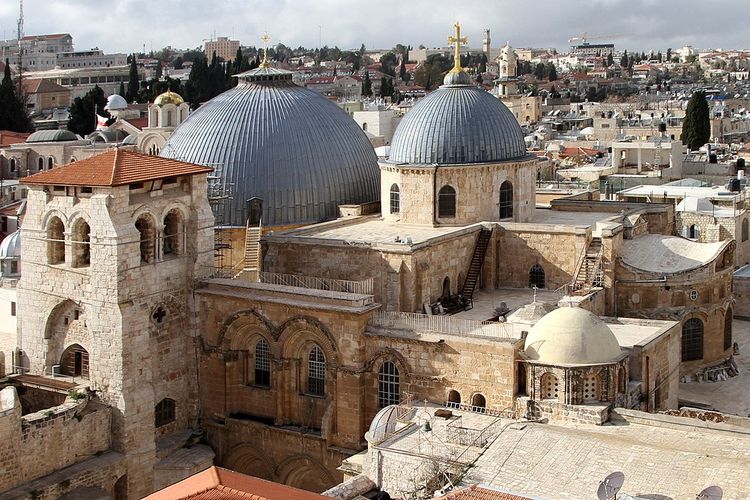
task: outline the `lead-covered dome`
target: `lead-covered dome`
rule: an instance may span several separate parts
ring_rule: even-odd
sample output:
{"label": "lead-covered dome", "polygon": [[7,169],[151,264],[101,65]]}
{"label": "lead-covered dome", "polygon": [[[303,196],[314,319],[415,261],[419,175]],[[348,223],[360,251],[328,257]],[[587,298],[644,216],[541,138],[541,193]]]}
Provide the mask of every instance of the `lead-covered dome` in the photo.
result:
{"label": "lead-covered dome", "polygon": [[525,355],[531,360],[549,364],[574,364],[585,365],[607,363],[617,361],[621,355],[621,349],[615,336],[609,327],[599,318],[589,311],[578,307],[561,307],[545,315],[530,330],[525,342]]}
{"label": "lead-covered dome", "polygon": [[459,164],[497,162],[521,158],[527,155],[523,132],[510,110],[497,98],[484,90],[464,82],[469,76],[462,72],[446,76],[445,84],[421,100],[412,110],[407,113],[397,128],[392,141],[388,162],[399,164]]}
{"label": "lead-covered dome", "polygon": [[369,202],[379,198],[379,174],[376,155],[365,134],[343,110],[316,92],[300,87],[293,83],[291,72],[262,67],[239,75],[238,85],[209,101],[189,116],[175,131],[161,150],[161,156],[215,167],[232,193],[223,219],[219,213],[216,222],[244,226],[247,216],[246,201],[255,197],[263,199],[263,226],[307,224],[337,217],[337,205]]}

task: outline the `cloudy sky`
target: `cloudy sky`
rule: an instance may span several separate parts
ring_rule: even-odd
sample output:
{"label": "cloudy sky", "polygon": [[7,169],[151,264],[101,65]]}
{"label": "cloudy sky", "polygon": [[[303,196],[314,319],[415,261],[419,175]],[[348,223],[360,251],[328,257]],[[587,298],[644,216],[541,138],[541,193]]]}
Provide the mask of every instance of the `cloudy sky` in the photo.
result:
{"label": "cloudy sky", "polygon": [[[318,47],[319,37],[324,45],[352,48],[364,43],[368,48],[391,47],[397,43],[432,46],[443,45],[455,19],[460,20],[472,47],[480,47],[483,28],[490,28],[494,47],[510,40],[513,46],[566,48],[568,38],[585,31],[590,34],[617,35],[611,39],[618,47],[640,50],[675,48],[687,44],[702,48],[750,48],[750,27],[747,23],[748,0],[581,0],[569,1],[535,0],[377,0],[373,1],[327,0],[25,0],[25,34],[67,32],[73,35],[75,47],[81,50],[98,46],[106,52],[128,52],[161,48],[167,45],[183,48],[197,47],[214,33],[239,39],[243,45],[258,45],[260,35],[267,30],[274,43],[281,42],[291,46]],[[0,6],[0,36],[14,39],[19,0],[1,0]]]}

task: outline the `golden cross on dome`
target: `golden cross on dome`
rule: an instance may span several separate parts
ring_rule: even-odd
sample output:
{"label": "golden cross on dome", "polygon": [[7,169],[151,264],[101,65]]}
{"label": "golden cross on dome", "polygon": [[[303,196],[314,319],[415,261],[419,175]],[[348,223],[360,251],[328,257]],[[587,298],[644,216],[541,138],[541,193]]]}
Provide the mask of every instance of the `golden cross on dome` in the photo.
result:
{"label": "golden cross on dome", "polygon": [[455,28],[455,36],[448,36],[448,45],[455,45],[454,54],[454,66],[451,71],[453,73],[461,72],[462,70],[460,59],[460,49],[461,45],[466,45],[468,42],[467,37],[461,37],[461,27],[459,22],[456,22],[454,26]]}
{"label": "golden cross on dome", "polygon": [[270,67],[268,60],[268,46],[271,39],[267,33],[264,33],[261,39],[264,44],[264,56],[262,61],[259,67],[266,68]]}

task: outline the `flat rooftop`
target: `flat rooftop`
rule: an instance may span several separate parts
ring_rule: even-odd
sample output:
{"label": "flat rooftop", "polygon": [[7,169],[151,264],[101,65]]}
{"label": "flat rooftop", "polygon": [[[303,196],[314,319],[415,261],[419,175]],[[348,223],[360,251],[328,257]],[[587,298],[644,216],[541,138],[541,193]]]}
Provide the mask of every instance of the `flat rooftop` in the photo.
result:
{"label": "flat rooftop", "polygon": [[666,196],[668,198],[683,198],[690,197],[729,200],[735,199],[743,193],[729,192],[724,186],[686,186],[664,185],[642,185],[622,190],[617,193],[620,197],[627,196],[648,197],[654,200],[658,200]]}
{"label": "flat rooftop", "polygon": [[[473,308],[469,310],[460,312],[451,316],[455,318],[482,321],[487,321],[495,318],[495,310],[503,302],[510,309],[510,313],[534,301],[534,290],[527,288],[498,288],[496,289],[481,289],[476,291],[473,297]],[[553,291],[541,289],[537,290],[536,299],[539,302],[544,302],[556,305],[559,300],[563,297],[563,294]]]}
{"label": "flat rooftop", "polygon": [[[694,498],[706,486],[717,484],[724,490],[724,500],[746,498],[750,488],[747,482],[750,466],[750,433],[747,429],[720,424],[711,429],[698,419],[657,415],[625,410],[615,410],[620,414],[614,421],[601,426],[566,423],[547,424],[522,421],[518,423],[503,418],[452,409],[453,414],[461,418],[452,420],[473,435],[483,430],[491,436],[484,447],[455,445],[450,432],[451,421],[434,417],[435,407],[416,405],[407,419],[416,425],[401,428],[376,447],[382,450],[385,467],[396,467],[404,461],[399,456],[428,457],[450,460],[466,472],[459,487],[478,483],[524,495],[549,499],[572,499],[595,498],[600,481],[611,472],[623,471],[625,480],[621,493],[641,498],[678,499]],[[429,418],[431,430],[426,432],[421,423]]]}

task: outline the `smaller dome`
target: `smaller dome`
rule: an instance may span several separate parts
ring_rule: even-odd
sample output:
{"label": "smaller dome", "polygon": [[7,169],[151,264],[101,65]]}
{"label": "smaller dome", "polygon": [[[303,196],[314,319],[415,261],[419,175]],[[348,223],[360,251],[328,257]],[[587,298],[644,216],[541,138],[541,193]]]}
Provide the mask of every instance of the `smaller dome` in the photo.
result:
{"label": "smaller dome", "polygon": [[443,83],[445,85],[468,85],[472,83],[471,78],[468,74],[463,71],[450,71],[445,75]]}
{"label": "smaller dome", "polygon": [[375,416],[372,421],[369,430],[366,434],[366,439],[370,442],[376,443],[381,441],[394,432],[395,433],[398,414],[398,405],[389,405],[380,410]]}
{"label": "smaller dome", "polygon": [[20,258],[21,246],[20,229],[6,236],[0,243],[0,260],[11,259],[16,259]]}
{"label": "smaller dome", "polygon": [[138,138],[136,134],[131,134],[124,138],[122,142],[123,145],[136,145],[137,143]]}
{"label": "smaller dome", "polygon": [[108,97],[107,102],[104,109],[112,111],[113,110],[118,110],[127,109],[128,105],[127,101],[121,96],[117,94],[114,94]]}
{"label": "smaller dome", "polygon": [[55,130],[41,130],[33,133],[27,138],[26,142],[29,143],[54,142],[76,141],[80,139],[72,131],[57,129]]}
{"label": "smaller dome", "polygon": [[180,95],[172,91],[168,91],[161,94],[154,99],[154,104],[158,106],[162,106],[168,104],[174,104],[176,107],[184,103],[183,99]]}
{"label": "smaller dome", "polygon": [[578,307],[561,307],[547,314],[531,328],[525,342],[525,354],[531,360],[552,364],[571,364],[588,365],[614,362],[621,356],[621,349],[615,336],[609,327],[598,317],[589,311]]}

